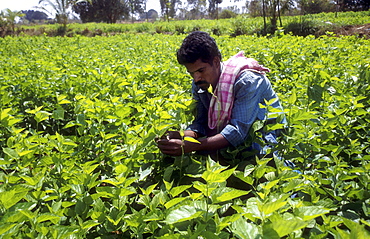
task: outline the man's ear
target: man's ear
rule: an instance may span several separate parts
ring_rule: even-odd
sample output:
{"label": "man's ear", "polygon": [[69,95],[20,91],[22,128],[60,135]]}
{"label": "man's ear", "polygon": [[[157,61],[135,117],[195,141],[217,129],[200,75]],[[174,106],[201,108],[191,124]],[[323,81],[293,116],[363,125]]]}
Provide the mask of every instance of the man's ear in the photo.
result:
{"label": "man's ear", "polygon": [[214,64],[218,67],[220,67],[221,63],[220,58],[217,56],[215,56],[213,60],[213,64]]}

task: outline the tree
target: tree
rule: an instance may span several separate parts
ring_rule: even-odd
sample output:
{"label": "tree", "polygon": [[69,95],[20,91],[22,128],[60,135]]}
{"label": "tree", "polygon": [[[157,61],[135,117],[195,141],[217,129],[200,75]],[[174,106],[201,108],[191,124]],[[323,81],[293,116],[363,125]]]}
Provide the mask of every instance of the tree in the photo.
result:
{"label": "tree", "polygon": [[158,14],[156,10],[152,9],[148,10],[150,11],[144,12],[144,13],[140,15],[140,20],[149,20],[154,21],[158,18]]}
{"label": "tree", "polygon": [[370,6],[370,1],[368,0],[340,0],[336,2],[339,2],[341,12],[342,11],[365,11],[369,10]]}
{"label": "tree", "polygon": [[134,20],[134,15],[138,13],[143,13],[145,11],[144,6],[146,5],[146,1],[148,0],[127,0],[127,1],[130,11],[132,18],[132,23]]}
{"label": "tree", "polygon": [[177,5],[182,2],[180,1],[182,0],[159,0],[160,2],[161,10],[162,14],[165,18],[167,21],[171,18],[174,18],[176,14],[177,9]]}
{"label": "tree", "polygon": [[263,10],[262,1],[254,0],[253,0],[249,2],[246,2],[246,7],[248,10],[250,16],[252,17],[256,17],[263,16]]}
{"label": "tree", "polygon": [[237,16],[237,12],[236,14],[232,9],[231,7],[230,9],[226,9],[222,10],[220,14],[219,13],[219,18],[222,19],[235,18]]}
{"label": "tree", "polygon": [[0,16],[0,21],[1,19],[0,26],[4,32],[5,31],[6,31],[8,27],[9,26],[13,34],[15,32],[15,28],[16,20],[18,17],[22,17],[25,15],[20,11],[12,11],[9,9],[5,9],[5,12],[1,11]]}
{"label": "tree", "polygon": [[186,18],[189,19],[198,19],[204,17],[206,10],[206,0],[187,0],[188,5],[190,9],[190,11],[186,14]]}
{"label": "tree", "polygon": [[218,4],[222,3],[222,0],[208,0],[209,6],[208,10],[209,14],[209,17],[214,18],[218,18]]}
{"label": "tree", "polygon": [[40,8],[47,12],[51,14],[47,9],[46,7],[48,6],[54,9],[52,10],[55,11],[55,17],[58,23],[63,25],[62,29],[66,30],[68,21],[68,17],[70,9],[73,5],[81,1],[82,0],[39,0],[39,4],[43,5]]}
{"label": "tree", "polygon": [[78,15],[79,15],[80,20],[84,23],[89,22],[98,22],[102,21],[97,14],[97,10],[93,3],[96,1],[92,1],[91,3],[85,1],[81,1],[72,6],[72,10]]}
{"label": "tree", "polygon": [[30,10],[25,10],[21,12],[26,16],[22,17],[30,22],[34,22],[36,20],[46,20],[48,19],[48,15],[45,13],[40,11]]}
{"label": "tree", "polygon": [[281,17],[281,13],[282,15],[285,11],[290,9],[294,4],[293,0],[252,0],[247,6],[251,16],[263,16],[264,20],[264,32],[267,33],[267,27],[266,18],[270,18],[271,30],[272,32],[276,30],[278,21],[279,21],[280,26],[282,26]]}
{"label": "tree", "polygon": [[335,6],[333,2],[329,0],[300,0],[297,2],[299,9],[300,7],[301,14],[305,15],[306,14],[314,14],[324,12],[328,12],[335,11]]}
{"label": "tree", "polygon": [[128,18],[130,10],[127,2],[120,0],[92,0],[91,2],[81,1],[72,6],[72,10],[79,15],[82,22],[99,22],[116,23],[120,18],[124,17]]}

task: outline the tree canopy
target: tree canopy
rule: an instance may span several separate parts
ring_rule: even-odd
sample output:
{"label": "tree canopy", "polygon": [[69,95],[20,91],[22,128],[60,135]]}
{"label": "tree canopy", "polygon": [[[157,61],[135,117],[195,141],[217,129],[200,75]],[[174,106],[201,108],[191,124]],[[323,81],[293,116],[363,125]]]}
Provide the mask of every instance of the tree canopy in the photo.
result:
{"label": "tree canopy", "polygon": [[128,3],[120,0],[92,0],[91,2],[81,1],[75,4],[72,8],[75,13],[78,14],[82,22],[99,22],[116,23],[119,19],[123,18],[128,18],[130,10]]}
{"label": "tree canopy", "polygon": [[45,13],[41,11],[35,10],[24,10],[21,12],[25,15],[24,16],[23,18],[31,22],[35,21],[36,20],[46,20],[48,19],[48,15]]}

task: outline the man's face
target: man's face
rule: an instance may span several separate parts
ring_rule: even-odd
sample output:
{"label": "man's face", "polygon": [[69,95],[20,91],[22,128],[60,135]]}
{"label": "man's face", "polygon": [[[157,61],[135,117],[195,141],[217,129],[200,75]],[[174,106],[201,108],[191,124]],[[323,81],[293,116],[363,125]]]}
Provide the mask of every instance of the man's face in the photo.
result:
{"label": "man's face", "polygon": [[184,64],[189,74],[193,77],[194,81],[194,83],[204,90],[207,90],[211,84],[214,90],[218,82],[221,71],[220,70],[220,61],[218,57],[215,57],[213,61],[213,65],[208,64],[210,63],[205,63],[200,59],[199,59],[193,63],[188,63]]}

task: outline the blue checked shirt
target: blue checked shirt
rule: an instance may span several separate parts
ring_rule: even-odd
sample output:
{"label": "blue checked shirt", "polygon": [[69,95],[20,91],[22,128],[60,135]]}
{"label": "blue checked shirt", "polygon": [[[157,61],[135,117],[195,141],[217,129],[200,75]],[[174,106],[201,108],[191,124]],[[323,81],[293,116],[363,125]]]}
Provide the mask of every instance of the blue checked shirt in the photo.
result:
{"label": "blue checked shirt", "polygon": [[[282,109],[277,96],[272,87],[270,82],[266,76],[250,71],[245,71],[237,78],[234,84],[234,103],[230,122],[220,132],[228,141],[232,145],[236,147],[237,146],[247,139],[248,133],[253,123],[257,120],[262,120],[266,119],[266,109],[259,106],[260,103],[265,105],[265,99],[268,100],[275,98],[276,100],[272,105],[273,107]],[[208,111],[212,95],[207,91],[203,90],[197,86],[193,82],[192,87],[193,98],[197,102],[196,107],[196,114],[195,119],[189,127],[188,125],[188,130],[192,130],[206,136],[212,136],[218,132],[211,133],[211,131],[208,127]],[[270,132],[267,134],[263,134],[265,141],[273,143],[276,143],[276,136],[275,132]]]}

